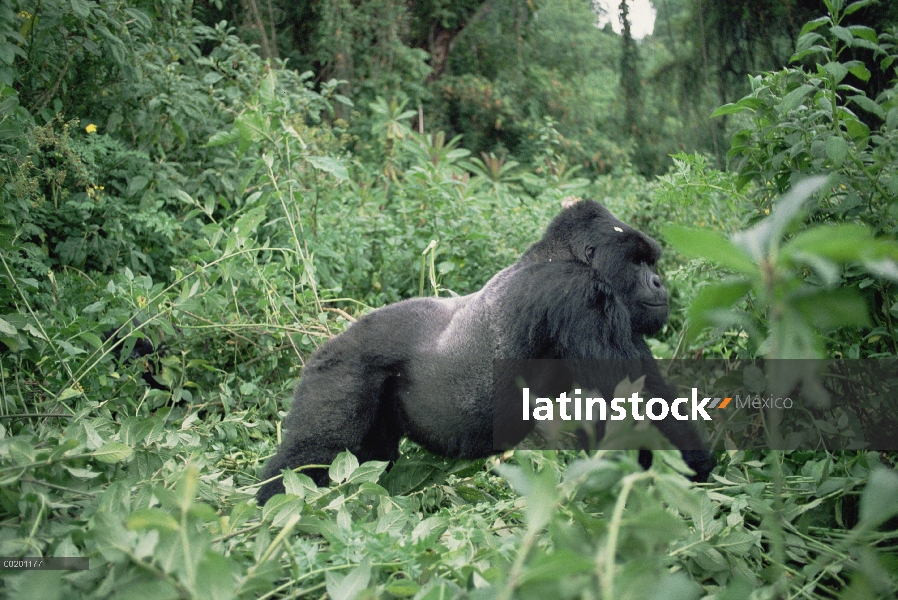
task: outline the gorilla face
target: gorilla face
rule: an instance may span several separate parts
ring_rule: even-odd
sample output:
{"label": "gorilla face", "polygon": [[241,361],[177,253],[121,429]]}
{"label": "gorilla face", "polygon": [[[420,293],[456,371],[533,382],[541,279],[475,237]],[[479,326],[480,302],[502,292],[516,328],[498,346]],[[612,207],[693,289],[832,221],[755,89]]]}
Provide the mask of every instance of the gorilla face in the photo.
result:
{"label": "gorilla face", "polygon": [[572,253],[585,263],[590,265],[613,290],[618,298],[625,299],[626,307],[629,312],[634,334],[650,335],[658,332],[667,321],[669,310],[669,299],[667,290],[657,272],[656,264],[661,255],[661,247],[654,239],[618,220],[602,206],[599,213],[595,215],[596,207],[592,204],[593,215],[590,226],[574,243]]}
{"label": "gorilla face", "polygon": [[651,335],[659,331],[667,322],[669,310],[668,292],[656,271],[654,263],[641,262],[633,265],[631,279],[632,284],[630,291],[624,293],[625,297],[631,298],[634,304],[630,307],[631,323],[635,333],[643,335]]}

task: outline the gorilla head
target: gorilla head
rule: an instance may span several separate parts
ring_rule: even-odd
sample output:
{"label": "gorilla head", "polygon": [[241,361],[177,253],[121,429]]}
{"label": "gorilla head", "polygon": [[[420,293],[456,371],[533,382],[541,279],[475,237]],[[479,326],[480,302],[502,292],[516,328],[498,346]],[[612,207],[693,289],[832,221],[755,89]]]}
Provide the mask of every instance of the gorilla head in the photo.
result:
{"label": "gorilla head", "polygon": [[552,221],[542,239],[531,247],[522,257],[518,264],[559,261],[578,261],[587,265],[611,288],[616,297],[626,300],[633,333],[648,335],[656,333],[666,324],[668,316],[668,293],[656,269],[656,264],[661,255],[661,247],[655,240],[619,220],[600,204],[592,201],[580,201],[567,208]]}
{"label": "gorilla head", "polygon": [[[262,479],[274,478],[281,470],[314,464],[329,464],[339,452],[348,449],[361,460],[396,460],[400,437],[407,436],[439,455],[468,458],[483,457],[495,452],[494,419],[507,410],[493,388],[493,365],[496,360],[566,359],[573,370],[568,378],[594,390],[618,382],[618,371],[596,373],[596,359],[643,363],[648,397],[673,398],[674,391],[664,383],[642,336],[660,331],[668,317],[668,293],[654,267],[660,255],[659,243],[620,221],[597,202],[581,201],[561,211],[543,235],[516,263],[499,272],[478,292],[458,298],[415,298],[377,309],[319,348],[306,364],[285,424],[286,433],[280,449],[263,470]],[[715,461],[690,423],[667,418],[654,424],[679,448],[698,481],[705,481]],[[257,496],[261,504],[284,489],[279,479],[264,483]],[[327,473],[322,468],[308,471],[320,486],[327,483]],[[528,432],[525,427],[510,430],[513,444]]]}

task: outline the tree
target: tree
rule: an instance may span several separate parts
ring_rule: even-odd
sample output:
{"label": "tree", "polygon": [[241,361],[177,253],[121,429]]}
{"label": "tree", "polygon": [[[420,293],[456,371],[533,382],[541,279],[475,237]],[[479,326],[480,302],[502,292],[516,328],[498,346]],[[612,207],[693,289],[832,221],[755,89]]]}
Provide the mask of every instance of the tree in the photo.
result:
{"label": "tree", "polygon": [[645,176],[653,173],[653,154],[647,151],[643,128],[643,103],[642,86],[639,50],[632,34],[627,0],[621,0],[619,7],[619,16],[622,28],[621,36],[620,83],[624,98],[625,106],[624,120],[625,132],[632,139],[634,147],[633,154],[633,163]]}

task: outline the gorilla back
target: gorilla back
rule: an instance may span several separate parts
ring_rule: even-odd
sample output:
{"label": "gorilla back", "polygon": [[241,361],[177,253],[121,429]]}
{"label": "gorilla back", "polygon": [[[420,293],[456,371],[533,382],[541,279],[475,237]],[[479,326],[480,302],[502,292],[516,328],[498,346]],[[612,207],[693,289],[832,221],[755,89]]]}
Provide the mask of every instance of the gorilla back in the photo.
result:
{"label": "gorilla back", "polygon": [[[318,349],[304,367],[285,426],[285,437],[277,454],[268,462],[261,477],[265,480],[302,465],[330,463],[340,451],[348,449],[361,460],[396,460],[400,438],[407,436],[434,452],[448,457],[475,458],[493,454],[493,360],[500,359],[594,359],[642,360],[647,371],[646,388],[652,397],[673,398],[674,391],[662,381],[643,336],[657,332],[668,320],[668,294],[655,269],[661,246],[643,233],[621,222],[597,202],[582,201],[560,212],[544,234],[517,262],[495,275],[480,291],[463,297],[410,299],[375,310]],[[680,450],[699,481],[705,481],[715,461],[690,423],[667,419],[654,423]],[[280,479],[264,484],[257,494],[260,504],[284,490]],[[601,376],[585,369],[572,377],[585,386],[602,383]],[[327,485],[327,472],[315,468],[308,473],[320,485]]]}

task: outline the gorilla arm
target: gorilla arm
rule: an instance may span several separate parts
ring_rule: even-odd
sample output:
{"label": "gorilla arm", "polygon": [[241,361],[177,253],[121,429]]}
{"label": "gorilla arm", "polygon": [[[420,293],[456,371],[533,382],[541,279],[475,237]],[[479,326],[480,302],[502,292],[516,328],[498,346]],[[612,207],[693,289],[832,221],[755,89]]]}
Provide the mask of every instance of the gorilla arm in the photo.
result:
{"label": "gorilla arm", "polygon": [[[656,319],[655,315],[635,314],[639,310],[657,310],[651,307],[640,309],[634,299],[625,305],[607,283],[591,268],[581,263],[580,262],[542,263],[520,269],[504,293],[505,297],[518,300],[502,307],[502,329],[516,336],[511,338],[502,358],[520,358],[563,359],[570,372],[565,381],[566,389],[550,389],[544,394],[552,397],[570,390],[570,383],[611,395],[616,385],[626,377],[634,380],[645,374],[644,397],[674,400],[678,394],[664,379],[642,335],[634,331],[641,321]],[[716,462],[692,422],[677,420],[670,413],[664,420],[652,422],[680,451],[686,464],[696,472],[695,481],[705,481]],[[640,461],[647,468],[651,462],[651,454],[641,452]],[[520,353],[520,349],[529,349],[525,356]]]}

